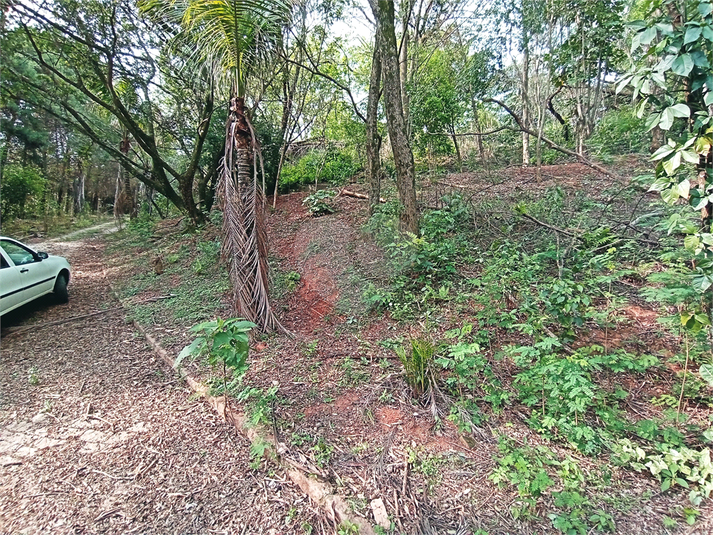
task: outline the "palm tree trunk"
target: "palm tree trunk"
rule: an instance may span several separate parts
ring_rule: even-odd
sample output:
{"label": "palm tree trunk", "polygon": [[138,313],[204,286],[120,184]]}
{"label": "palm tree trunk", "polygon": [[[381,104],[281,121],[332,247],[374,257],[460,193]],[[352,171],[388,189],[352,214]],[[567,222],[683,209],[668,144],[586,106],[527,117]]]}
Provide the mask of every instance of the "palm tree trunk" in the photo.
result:
{"label": "palm tree trunk", "polygon": [[272,312],[268,297],[268,284],[267,245],[263,216],[262,192],[259,187],[254,165],[253,150],[254,146],[245,103],[243,97],[232,97],[226,127],[226,141],[224,158],[218,186],[218,191],[223,209],[223,256],[227,260],[234,293],[234,309],[240,316],[255,323],[265,332],[282,328]]}

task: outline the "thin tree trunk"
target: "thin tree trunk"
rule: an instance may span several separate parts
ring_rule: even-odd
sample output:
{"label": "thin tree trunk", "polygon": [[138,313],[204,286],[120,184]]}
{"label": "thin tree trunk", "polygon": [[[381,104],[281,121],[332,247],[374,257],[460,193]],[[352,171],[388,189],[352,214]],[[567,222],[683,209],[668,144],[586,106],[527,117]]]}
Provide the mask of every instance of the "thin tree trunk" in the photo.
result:
{"label": "thin tree trunk", "polygon": [[378,131],[378,107],[381,90],[381,76],[382,68],[380,52],[381,45],[379,35],[376,31],[372,62],[367,106],[366,129],[366,155],[367,159],[366,176],[369,187],[369,212],[371,216],[380,202],[381,167],[380,152],[382,139]]}
{"label": "thin tree trunk", "polygon": [[393,0],[370,0],[370,5],[377,24],[377,30],[380,34],[382,68],[384,80],[384,98],[389,136],[394,156],[397,186],[401,207],[399,218],[400,231],[417,235],[419,227],[419,214],[416,196],[415,181],[415,168],[413,155],[409,142],[402,104],[400,77],[394,21],[395,17]]}
{"label": "thin tree trunk", "polygon": [[[471,98],[471,103],[473,111],[473,128],[476,133],[481,133],[481,127],[479,118],[479,114],[475,98]],[[480,135],[476,136],[479,154],[480,155],[481,163],[484,163],[486,158],[483,140],[483,136]]]}
{"label": "thin tree trunk", "polygon": [[[454,145],[455,150],[459,169],[459,172],[463,173],[463,163],[459,145],[458,143],[454,125],[449,125],[449,129],[451,133],[451,138]],[[482,136],[477,136],[480,137]]]}
{"label": "thin tree trunk", "polygon": [[77,166],[78,175],[74,183],[73,193],[74,199],[74,214],[76,215],[80,214],[83,209],[85,201],[85,183],[87,171],[80,157],[78,161]]}
{"label": "thin tree trunk", "polygon": [[[530,119],[529,114],[529,43],[526,38],[525,41],[523,56],[523,70],[521,95],[523,110],[522,119],[525,126],[529,128]],[[522,132],[522,166],[525,167],[529,166],[530,161],[529,152],[529,134],[526,132]]]}
{"label": "thin tree trunk", "polygon": [[403,112],[407,135],[410,139],[410,101],[407,89],[407,85],[409,72],[408,65],[409,32],[407,21],[404,24],[401,48],[399,55],[400,85],[401,99]]}

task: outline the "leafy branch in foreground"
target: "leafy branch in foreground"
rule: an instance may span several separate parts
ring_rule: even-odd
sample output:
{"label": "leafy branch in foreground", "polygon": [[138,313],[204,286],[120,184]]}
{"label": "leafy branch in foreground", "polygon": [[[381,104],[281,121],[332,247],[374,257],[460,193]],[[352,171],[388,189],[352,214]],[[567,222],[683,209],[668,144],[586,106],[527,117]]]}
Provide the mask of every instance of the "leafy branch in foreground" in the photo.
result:
{"label": "leafy branch in foreground", "polygon": [[248,368],[247,358],[249,353],[249,331],[257,326],[240,318],[226,319],[217,318],[217,320],[201,323],[192,327],[190,331],[194,333],[199,333],[195,340],[181,351],[174,363],[174,368],[178,369],[185,357],[206,357],[209,364],[214,367],[222,364],[223,393],[227,395],[227,374],[228,368],[232,371],[233,381],[241,381]]}

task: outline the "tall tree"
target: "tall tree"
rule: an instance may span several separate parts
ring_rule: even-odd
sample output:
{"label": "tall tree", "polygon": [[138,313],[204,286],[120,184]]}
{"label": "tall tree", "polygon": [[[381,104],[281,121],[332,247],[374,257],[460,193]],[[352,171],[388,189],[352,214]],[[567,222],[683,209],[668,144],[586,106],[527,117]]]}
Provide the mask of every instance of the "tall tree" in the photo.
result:
{"label": "tall tree", "polygon": [[[161,48],[155,30],[139,19],[134,3],[127,0],[48,1],[40,6],[33,2],[19,1],[11,3],[9,18],[15,29],[3,36],[3,52],[11,42],[13,54],[3,60],[4,77],[12,83],[3,84],[4,97],[17,98],[20,89],[23,97],[75,130],[85,135],[123,166],[129,174],[161,193],[196,222],[204,220],[193,196],[193,185],[198,173],[199,162],[213,110],[213,95],[209,88],[204,88],[199,108],[194,113],[174,119],[194,116],[197,123],[184,146],[189,151],[177,160],[175,146],[179,142],[169,143],[163,135],[170,136],[157,121],[155,100],[175,101],[174,96],[165,92],[161,78],[170,74],[161,70],[156,52]],[[124,155],[119,147],[122,129],[128,131],[138,150]]]}
{"label": "tall tree", "polygon": [[399,217],[399,227],[402,232],[418,234],[419,224],[419,213],[416,196],[414,159],[408,134],[408,129],[404,113],[401,89],[398,48],[395,30],[395,10],[393,0],[368,0],[376,22],[377,42],[380,46],[379,52],[382,64],[383,84],[383,92],[389,137],[394,157],[397,187],[401,206]]}
{"label": "tall tree", "polygon": [[272,311],[268,297],[268,282],[267,247],[264,223],[264,198],[258,180],[256,154],[259,149],[246,104],[247,81],[270,56],[277,52],[283,24],[288,21],[291,7],[288,1],[248,0],[189,0],[182,2],[148,0],[141,5],[144,10],[157,16],[179,17],[183,31],[180,37],[192,43],[202,64],[211,69],[217,86],[222,88],[229,96],[229,106],[226,127],[224,155],[217,190],[223,210],[223,255],[227,259],[234,292],[234,306],[238,313],[266,331],[281,327]]}

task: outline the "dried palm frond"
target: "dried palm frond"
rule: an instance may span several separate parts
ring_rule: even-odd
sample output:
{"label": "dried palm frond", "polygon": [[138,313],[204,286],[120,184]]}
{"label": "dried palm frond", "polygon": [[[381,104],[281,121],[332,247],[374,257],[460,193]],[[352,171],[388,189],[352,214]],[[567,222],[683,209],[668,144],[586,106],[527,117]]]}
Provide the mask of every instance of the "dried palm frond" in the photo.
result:
{"label": "dried palm frond", "polygon": [[243,98],[232,97],[227,123],[225,153],[218,186],[218,191],[223,211],[223,242],[222,253],[227,262],[234,293],[234,307],[240,316],[257,324],[263,331],[284,330],[274,315],[268,299],[268,281],[267,244],[263,214],[264,206],[254,164],[253,146]]}

